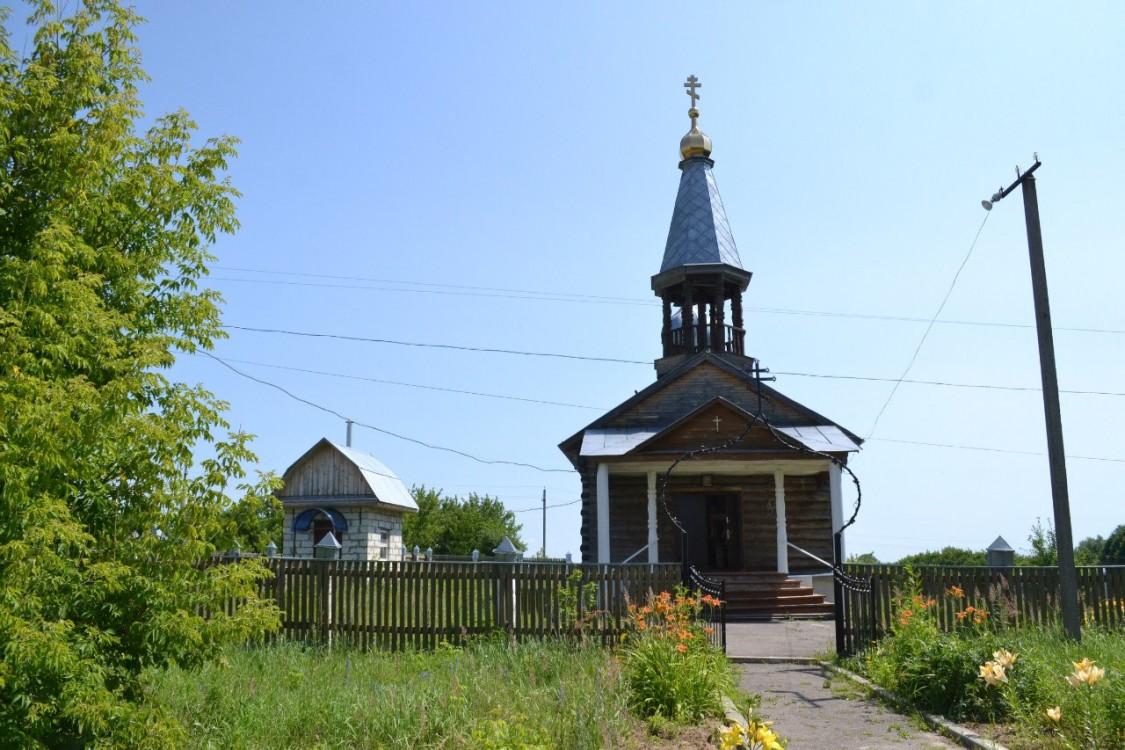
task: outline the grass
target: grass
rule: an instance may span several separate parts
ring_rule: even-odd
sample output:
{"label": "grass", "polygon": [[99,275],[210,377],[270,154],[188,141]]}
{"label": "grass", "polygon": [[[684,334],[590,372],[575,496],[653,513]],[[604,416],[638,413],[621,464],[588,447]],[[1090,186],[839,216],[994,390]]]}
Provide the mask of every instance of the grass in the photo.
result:
{"label": "grass", "polygon": [[419,748],[565,748],[640,747],[645,738],[627,709],[628,695],[611,652],[600,647],[553,641],[515,643],[504,640],[480,642],[463,649],[402,653],[328,651],[289,645],[239,649],[229,654],[227,666],[211,666],[195,671],[173,669],[150,672],[147,682],[150,700],[171,710],[187,728],[190,748]]}

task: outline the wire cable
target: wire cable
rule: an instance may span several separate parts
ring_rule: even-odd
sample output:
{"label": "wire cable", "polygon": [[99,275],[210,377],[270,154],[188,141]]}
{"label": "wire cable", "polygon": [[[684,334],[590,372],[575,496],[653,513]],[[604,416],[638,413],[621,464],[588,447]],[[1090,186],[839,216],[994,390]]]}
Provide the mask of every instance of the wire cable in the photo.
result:
{"label": "wire cable", "polygon": [[867,439],[871,438],[877,428],[878,422],[890,403],[902,382],[906,378],[917,358],[920,351],[933,327],[949,299],[960,275],[970,258],[991,212],[985,212],[985,216],[973,239],[969,249],[957,270],[949,287],[941,303],[926,328],[907,366],[893,387],[885,402],[880,409],[868,434]]}
{"label": "wire cable", "polygon": [[[1049,455],[1043,452],[1027,451],[1001,448],[952,444],[885,438],[868,438],[877,442],[886,442],[921,446],[989,452],[1041,457]],[[1125,463],[1125,459],[1121,458],[1069,455],[1064,456],[1069,460],[1081,460],[1118,463]]]}
{"label": "wire cable", "polygon": [[241,371],[221,358],[204,350],[198,350],[198,352],[214,360],[244,378],[277,390],[292,399],[337,417],[345,421],[350,421],[355,425],[361,427],[433,450],[446,452],[461,456],[483,464],[494,465],[507,465],[531,469],[546,473],[573,473],[573,469],[544,468],[530,463],[493,459],[485,459],[457,449],[436,445],[355,420],[351,420],[339,412],[294,394],[283,387]]}
{"label": "wire cable", "polygon": [[[583,303],[594,302],[632,306],[659,307],[661,303],[639,298],[621,297],[535,290],[512,289],[397,280],[246,268],[216,265],[214,269],[261,274],[270,274],[345,281],[354,281],[401,285],[396,287],[291,282],[271,279],[252,279],[212,276],[210,280],[219,281],[345,289],[426,293],[444,293],[497,298],[521,299]],[[857,313],[748,306],[743,310],[755,313],[838,318],[909,323],[931,323],[931,319],[913,316]],[[1035,329],[1034,323],[1010,323],[991,321],[953,320],[937,320],[933,324],[1026,329]],[[1053,331],[1125,335],[1125,329],[1052,326]],[[457,292],[433,292],[427,289],[413,289],[406,286],[431,287],[453,290],[465,290]]]}
{"label": "wire cable", "polygon": [[[393,284],[469,291],[476,292],[505,293],[519,295],[528,295],[515,298],[567,298],[566,301],[606,301],[634,305],[659,306],[661,303],[634,298],[536,290],[529,290],[435,283],[431,282],[406,281],[387,279],[296,272],[276,271],[215,265],[214,268],[240,272],[281,275],[347,281],[359,281],[383,284]],[[254,281],[247,279],[221,279],[237,281]],[[422,291],[424,290],[396,289],[400,291]],[[491,294],[483,296],[500,296]],[[272,283],[266,280],[261,283]],[[273,283],[285,283],[279,281]]]}
{"label": "wire cable", "polygon": [[[606,407],[601,407],[527,398],[505,394],[497,394],[387,380],[336,372],[317,370],[238,359],[227,358],[227,362],[236,362],[250,365],[311,374],[429,390],[555,406],[605,411]],[[906,379],[812,373],[789,371],[773,371],[777,375],[822,379],[901,383],[919,385],[1020,392],[1041,392],[1041,388],[1032,386],[1013,386]],[[1072,389],[1060,389],[1060,393],[1117,397],[1125,397],[1125,392]],[[630,364],[650,364],[649,362],[625,361]]]}
{"label": "wire cable", "polygon": [[545,509],[550,509],[570,506],[581,502],[583,498],[579,498],[568,502],[544,506],[541,505],[512,511],[509,511],[513,513],[520,513],[537,511],[541,511]]}
{"label": "wire cable", "polygon": [[[836,375],[796,372],[773,371],[778,375],[826,379],[833,379],[878,382],[898,382],[909,384],[975,389],[995,390],[1021,392],[1041,392],[1042,388],[1031,386],[1011,386],[984,384],[976,384],[909,379],[901,379],[860,376]],[[1067,389],[1060,389],[1059,393],[1121,397],[1125,397],[1125,392]]]}
{"label": "wire cable", "polygon": [[275,369],[368,382],[459,394],[545,405],[558,406],[603,411],[607,411],[602,407],[598,407],[534,399],[509,395],[480,392],[402,382],[334,372],[316,370],[237,359],[227,358],[226,361],[231,362]]}
{"label": "wire cable", "polygon": [[430,343],[412,342],[338,334],[293,331],[285,329],[263,328],[224,324],[224,329],[315,338],[322,338],[370,343],[376,343],[421,348],[436,348],[440,349],[539,357],[559,358],[575,360],[632,364],[652,364],[648,361],[542,352],[536,352]]}

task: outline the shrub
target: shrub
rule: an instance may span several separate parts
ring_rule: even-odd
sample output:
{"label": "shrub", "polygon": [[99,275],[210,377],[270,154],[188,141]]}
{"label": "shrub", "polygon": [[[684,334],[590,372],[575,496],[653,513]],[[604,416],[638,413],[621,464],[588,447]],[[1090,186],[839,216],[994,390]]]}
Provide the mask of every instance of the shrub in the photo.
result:
{"label": "shrub", "polygon": [[1091,747],[1125,750],[1125,633],[1086,630],[1081,645],[1075,644],[1060,629],[1028,626],[999,629],[956,588],[945,592],[943,599],[955,598],[962,624],[953,633],[939,633],[931,612],[948,602],[932,602],[920,595],[916,579],[910,579],[894,605],[895,619],[889,636],[852,665],[886,688],[911,701],[915,707],[957,719],[1009,723],[1027,747]]}
{"label": "shrub", "polygon": [[678,722],[688,722],[722,714],[721,695],[735,693],[737,682],[732,666],[721,650],[709,643],[710,628],[701,625],[700,616],[703,606],[718,606],[719,602],[709,597],[690,596],[682,587],[673,595],[667,592],[649,596],[645,606],[629,605],[632,629],[626,636],[620,657],[631,709],[642,718],[660,717]]}
{"label": "shrub", "polygon": [[942,596],[953,600],[959,624],[956,633],[941,633],[934,615],[935,609],[945,603],[923,595],[917,577],[911,573],[894,603],[891,634],[866,655],[859,668],[879,684],[909,700],[921,709],[960,718],[984,719],[1002,709],[997,697],[974,682],[979,667],[999,645],[991,629],[988,611],[976,606],[960,589],[953,587]]}

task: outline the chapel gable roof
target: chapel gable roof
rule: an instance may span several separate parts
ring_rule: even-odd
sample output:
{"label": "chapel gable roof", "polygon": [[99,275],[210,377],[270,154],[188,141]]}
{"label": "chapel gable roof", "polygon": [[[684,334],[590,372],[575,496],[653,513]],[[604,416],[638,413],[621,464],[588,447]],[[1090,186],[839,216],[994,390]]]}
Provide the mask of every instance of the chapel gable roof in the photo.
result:
{"label": "chapel gable roof", "polygon": [[[757,384],[751,374],[741,370],[724,359],[706,351],[698,354],[591,423],[585,428],[561,443],[559,448],[573,460],[579,455],[622,455],[620,451],[631,452],[720,399],[726,406],[749,418],[758,413],[758,388],[761,388],[761,411],[764,419],[776,428],[790,431],[820,445],[816,450],[833,451],[856,450],[863,440],[849,431],[765,384]],[[586,453],[598,440],[604,443],[597,453]]]}

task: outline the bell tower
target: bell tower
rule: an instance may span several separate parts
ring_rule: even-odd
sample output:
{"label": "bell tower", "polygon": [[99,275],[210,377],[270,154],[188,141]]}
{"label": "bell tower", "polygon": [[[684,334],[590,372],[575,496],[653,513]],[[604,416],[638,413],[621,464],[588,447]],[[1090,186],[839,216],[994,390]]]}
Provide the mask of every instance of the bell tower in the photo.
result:
{"label": "bell tower", "polygon": [[662,299],[663,321],[661,334],[662,356],[655,363],[658,379],[699,352],[710,351],[742,367],[751,363],[745,352],[745,335],[742,294],[748,287],[752,275],[742,267],[713,173],[712,141],[698,126],[699,112],[695,105],[700,96],[697,90],[702,85],[693,74],[684,85],[693,105],[688,111],[692,127],[681,140],[680,182],[660,272],[651,278],[651,289]]}

